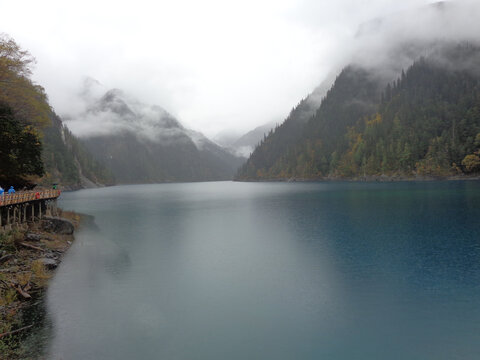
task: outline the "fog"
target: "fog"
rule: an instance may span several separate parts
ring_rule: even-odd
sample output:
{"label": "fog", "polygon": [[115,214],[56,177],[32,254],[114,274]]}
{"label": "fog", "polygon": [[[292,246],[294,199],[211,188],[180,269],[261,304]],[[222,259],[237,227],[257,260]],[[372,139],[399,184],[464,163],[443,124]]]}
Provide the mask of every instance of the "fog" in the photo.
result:
{"label": "fog", "polygon": [[[389,77],[396,77],[402,69],[408,68],[415,60],[429,55],[448,43],[459,42],[479,43],[478,35],[480,31],[480,23],[478,19],[480,12],[480,3],[473,1],[458,1],[454,2],[443,2],[404,11],[381,18],[375,19],[360,26],[354,40],[354,50],[348,59],[352,63],[356,63],[363,67],[391,72],[383,75]],[[453,65],[458,68],[459,64],[444,64],[444,66]]]}
{"label": "fog", "polygon": [[154,105],[144,104],[130,94],[118,89],[108,89],[95,79],[85,77],[81,90],[72,96],[72,102],[76,107],[71,109],[69,113],[63,117],[64,122],[73,133],[82,138],[101,136],[118,135],[126,133],[134,134],[140,140],[161,143],[166,146],[173,142],[192,141],[201,150],[207,139],[199,133],[186,128],[161,107]]}
{"label": "fog", "polygon": [[86,94],[81,94],[85,75],[95,79],[101,84],[100,92],[117,87],[146,105],[158,105],[177,118],[185,127],[213,136],[220,132],[230,131],[241,133],[273,120],[285,118],[293,106],[327,78],[332,81],[340,67],[352,61],[374,67],[388,59],[396,59],[387,70],[393,72],[408,65],[419,53],[400,58],[391,55],[397,45],[413,39],[423,42],[475,37],[479,32],[479,6],[473,1],[453,1],[463,6],[445,10],[445,6],[425,6],[433,1],[421,0],[326,1],[304,0],[229,1],[211,0],[199,2],[189,0],[152,2],[145,0],[135,1],[85,1],[75,4],[54,0],[46,2],[30,1],[2,3],[0,14],[0,31],[7,33],[38,59],[33,78],[45,88],[57,113],[76,118],[77,123],[71,127],[76,132],[89,133],[88,123],[81,124],[79,116],[85,109]]}

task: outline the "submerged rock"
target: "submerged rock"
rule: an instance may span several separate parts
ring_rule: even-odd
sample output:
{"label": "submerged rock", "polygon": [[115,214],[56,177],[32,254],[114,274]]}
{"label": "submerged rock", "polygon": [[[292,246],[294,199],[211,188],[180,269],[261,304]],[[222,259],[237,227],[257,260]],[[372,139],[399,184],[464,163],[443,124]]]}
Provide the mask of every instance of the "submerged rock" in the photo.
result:
{"label": "submerged rock", "polygon": [[42,221],[42,229],[46,231],[51,232],[58,234],[71,235],[74,231],[74,226],[72,222],[64,218],[56,217],[45,217]]}

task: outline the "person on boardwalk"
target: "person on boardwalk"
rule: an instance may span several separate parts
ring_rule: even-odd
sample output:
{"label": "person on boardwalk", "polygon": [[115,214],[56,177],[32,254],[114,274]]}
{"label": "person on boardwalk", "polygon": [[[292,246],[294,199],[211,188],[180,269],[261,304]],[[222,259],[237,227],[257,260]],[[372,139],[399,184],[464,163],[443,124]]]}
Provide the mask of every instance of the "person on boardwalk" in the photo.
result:
{"label": "person on boardwalk", "polygon": [[0,185],[0,196],[4,194],[4,190]]}
{"label": "person on boardwalk", "polygon": [[8,191],[8,194],[14,194],[15,192],[14,188],[13,187],[12,185]]}

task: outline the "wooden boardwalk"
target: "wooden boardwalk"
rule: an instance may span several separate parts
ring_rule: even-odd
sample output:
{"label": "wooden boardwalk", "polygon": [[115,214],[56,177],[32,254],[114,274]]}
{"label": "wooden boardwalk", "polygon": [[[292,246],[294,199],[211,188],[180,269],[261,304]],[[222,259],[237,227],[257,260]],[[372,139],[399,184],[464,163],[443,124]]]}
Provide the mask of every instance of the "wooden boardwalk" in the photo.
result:
{"label": "wooden boardwalk", "polygon": [[30,191],[20,192],[13,194],[9,194],[5,193],[2,195],[0,195],[0,207],[10,206],[34,201],[43,200],[52,200],[56,199],[60,196],[61,190],[50,189],[49,190],[35,191]]}
{"label": "wooden boardwalk", "polygon": [[42,219],[46,215],[54,215],[57,211],[56,199],[60,196],[61,190],[51,189],[50,190],[32,191],[24,191],[13,194],[6,194],[0,195],[0,232],[7,230],[11,230],[13,225],[19,228],[26,227],[28,222],[35,222]]}

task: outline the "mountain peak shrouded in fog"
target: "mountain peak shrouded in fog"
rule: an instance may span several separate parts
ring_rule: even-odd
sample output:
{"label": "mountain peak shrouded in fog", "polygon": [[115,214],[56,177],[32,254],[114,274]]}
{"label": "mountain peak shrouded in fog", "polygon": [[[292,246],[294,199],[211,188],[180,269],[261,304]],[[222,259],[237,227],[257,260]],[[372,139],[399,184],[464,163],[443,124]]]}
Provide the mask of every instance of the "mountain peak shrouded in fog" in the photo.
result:
{"label": "mountain peak shrouded in fog", "polygon": [[80,92],[84,106],[79,113],[66,116],[66,124],[74,134],[80,137],[88,150],[111,171],[118,183],[140,183],[190,181],[221,180],[231,179],[238,166],[242,163],[243,158],[237,157],[208,139],[202,133],[185,128],[179,121],[160,106],[146,104],[121,89],[106,89],[96,81],[89,80],[85,82],[85,89]]}
{"label": "mountain peak shrouded in fog", "polygon": [[[104,90],[100,83],[88,79],[85,84],[85,89],[80,92],[84,106],[81,112],[74,114],[65,114],[66,123],[73,133],[82,138],[94,137],[129,132],[136,135],[140,139],[155,142],[167,142],[179,140],[190,132],[183,127],[181,123],[160,106],[146,104],[138,100],[124,91],[119,89]],[[101,88],[105,93],[98,92]]]}
{"label": "mountain peak shrouded in fog", "polygon": [[104,112],[109,111],[120,116],[135,116],[135,113],[131,110],[123,99],[124,94],[121,90],[117,89],[113,89],[106,92],[96,105],[99,107],[89,109],[92,113],[99,112]]}

